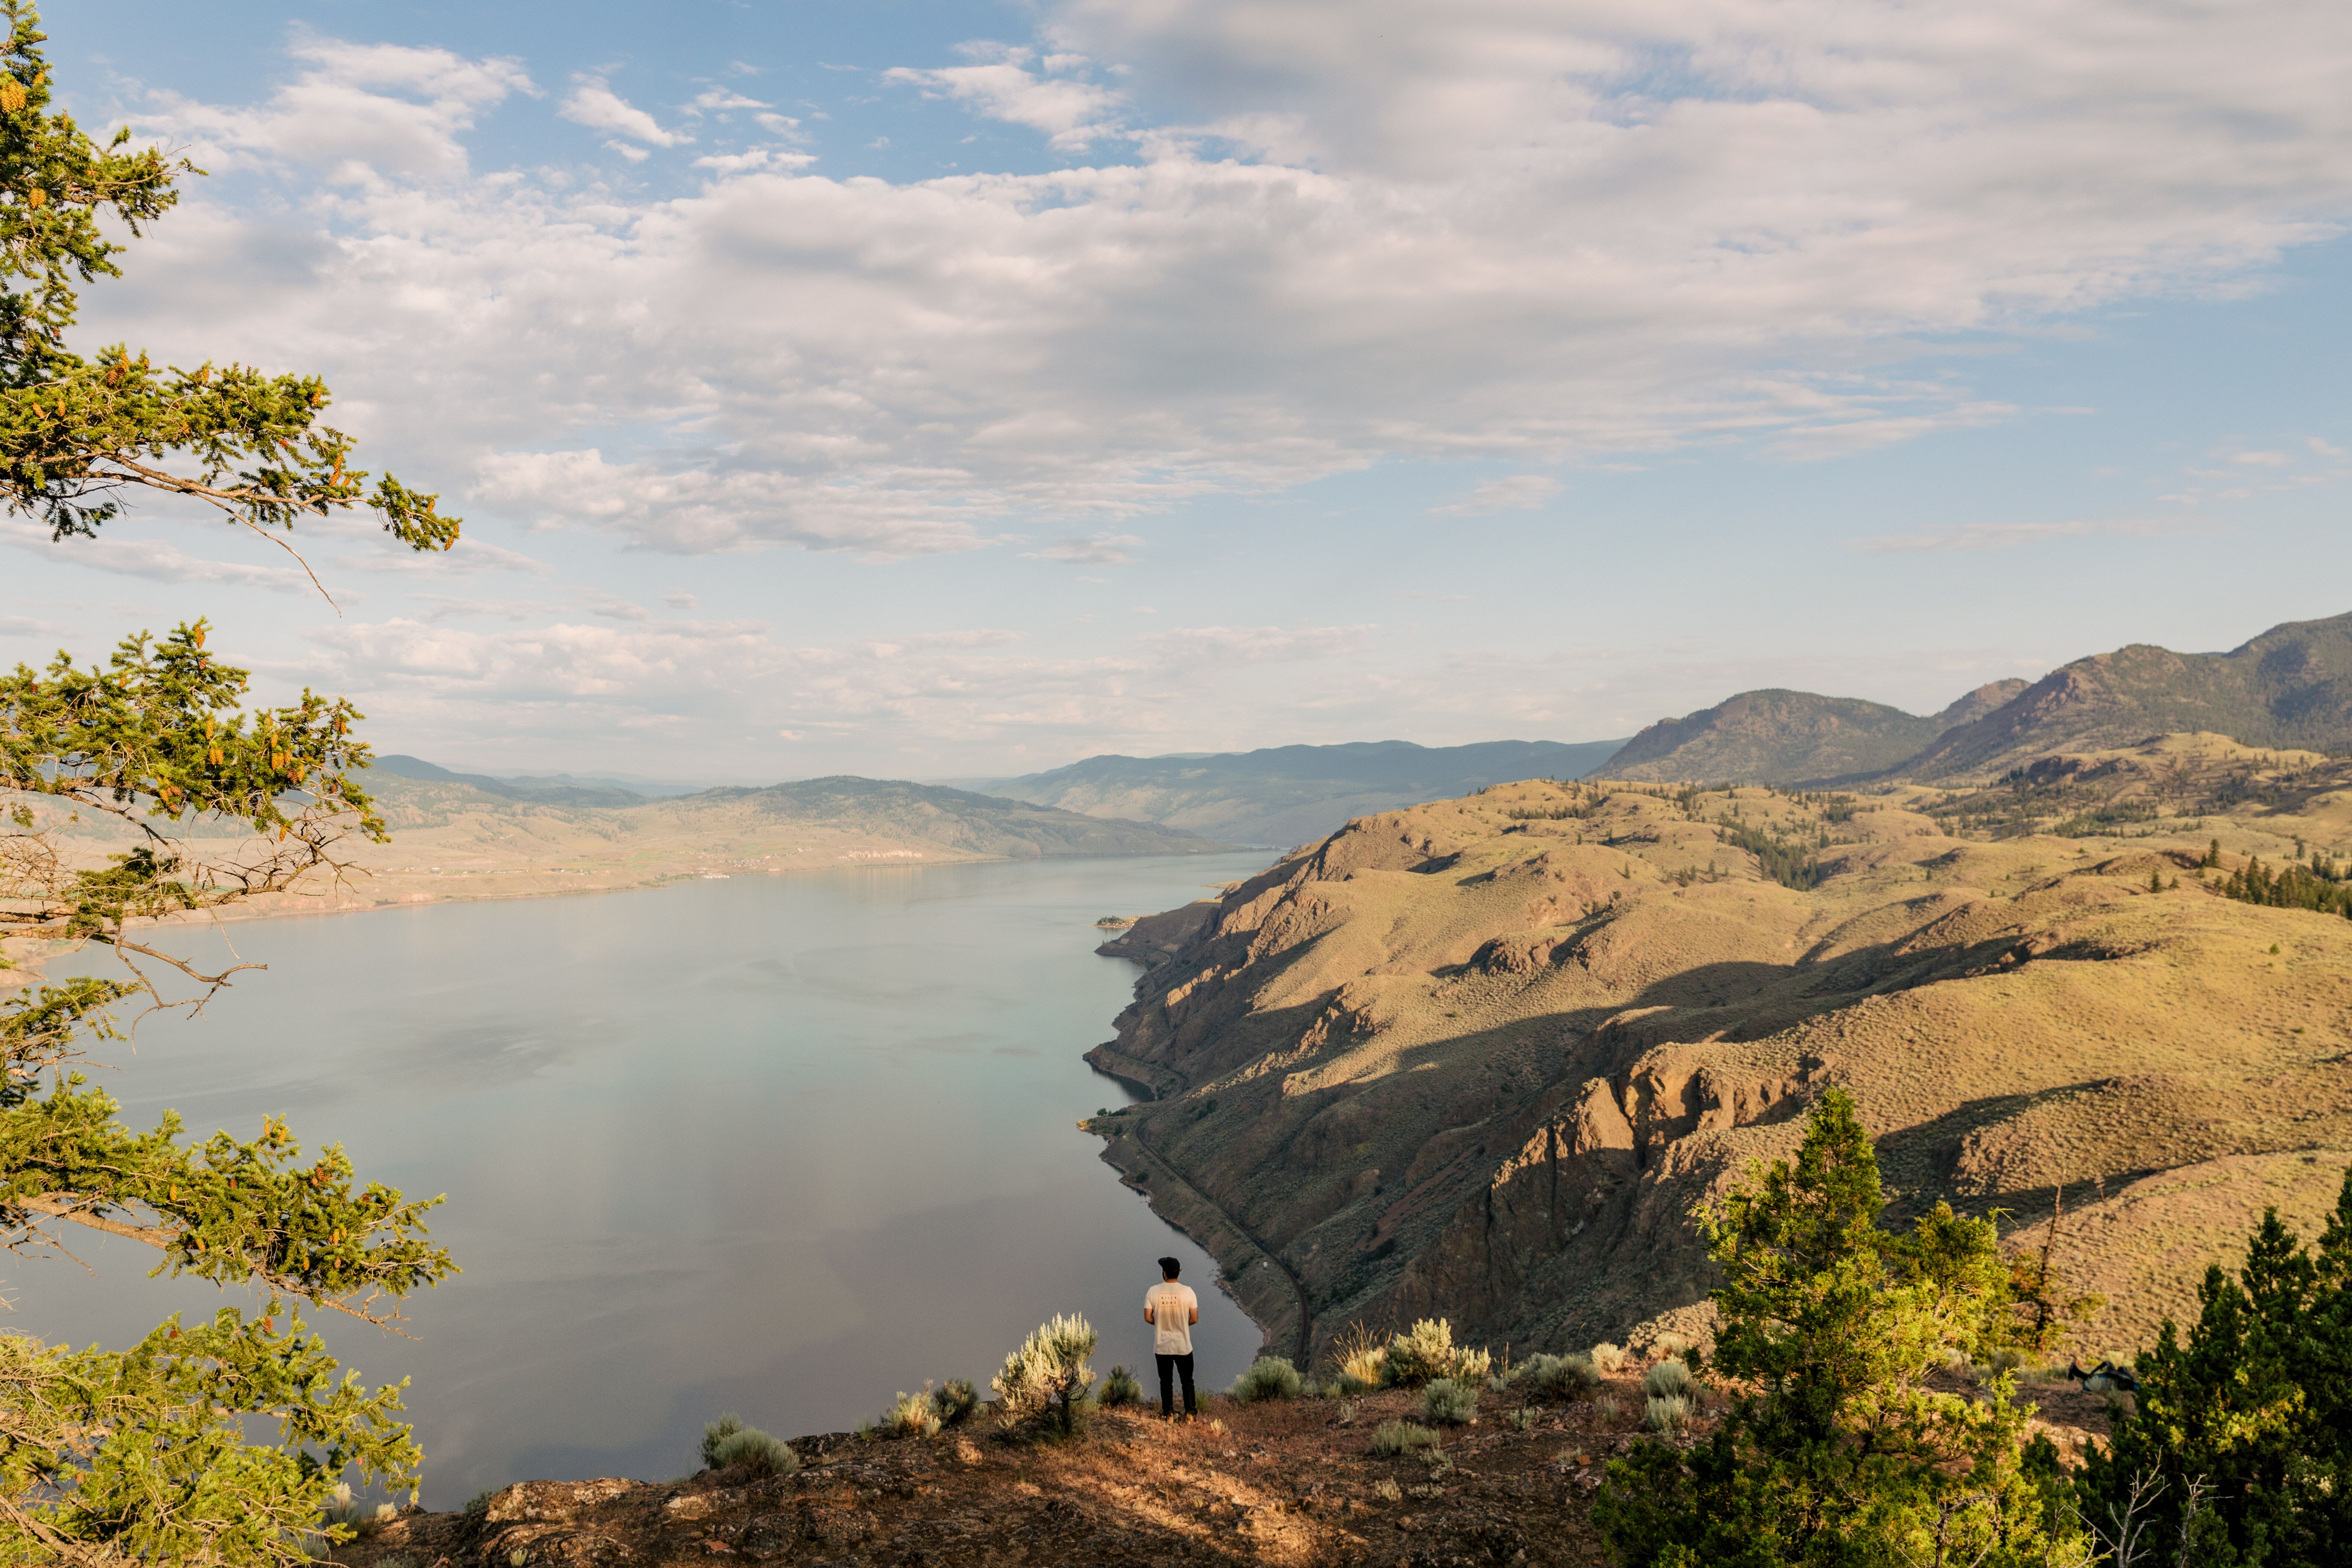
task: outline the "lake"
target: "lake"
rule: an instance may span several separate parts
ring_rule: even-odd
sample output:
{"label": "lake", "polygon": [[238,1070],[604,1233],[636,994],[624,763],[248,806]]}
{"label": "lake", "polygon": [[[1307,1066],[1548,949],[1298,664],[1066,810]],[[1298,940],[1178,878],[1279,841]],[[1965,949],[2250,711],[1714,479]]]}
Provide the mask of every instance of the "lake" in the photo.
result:
{"label": "lake", "polygon": [[[1150,1384],[1150,1331],[1139,1316],[1157,1256],[1175,1254],[1202,1301],[1195,1344],[1203,1387],[1228,1383],[1256,1352],[1259,1331],[1213,1283],[1214,1264],[1119,1184],[1076,1121],[1129,1097],[1079,1060],[1129,998],[1134,966],[1094,954],[1096,917],[1171,908],[1264,867],[1260,855],[1015,863],[700,880],[656,890],[239,922],[194,944],[262,963],[194,1021],[151,1020],[104,1081],[137,1128],[173,1107],[197,1140],[219,1127],[254,1137],[265,1113],[285,1115],[306,1147],[344,1142],[361,1173],[418,1195],[448,1193],[433,1227],[466,1271],[410,1302],[409,1342],[327,1311],[310,1314],[334,1353],[373,1383],[414,1377],[405,1402],[426,1455],[425,1500],[443,1510],[513,1479],[677,1476],[692,1470],[702,1425],[725,1410],[783,1436],[852,1426],[930,1379],[987,1380],[1027,1331],[1057,1311],[1082,1311],[1102,1334],[1096,1371],[1122,1361]],[[174,1309],[194,1315],[251,1296],[144,1277],[152,1250],[68,1226],[72,1261],[17,1259],[7,1270],[11,1327],[48,1339],[124,1347]],[[88,955],[51,964],[50,978],[106,968]]]}

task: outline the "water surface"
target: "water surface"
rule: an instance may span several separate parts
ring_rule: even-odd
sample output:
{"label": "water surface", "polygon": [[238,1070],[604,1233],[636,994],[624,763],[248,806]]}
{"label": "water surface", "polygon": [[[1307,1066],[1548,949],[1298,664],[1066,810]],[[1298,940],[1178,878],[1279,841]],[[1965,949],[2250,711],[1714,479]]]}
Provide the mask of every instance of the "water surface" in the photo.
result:
{"label": "water surface", "polygon": [[[1263,854],[904,868],[705,881],[625,894],[436,906],[225,927],[241,958],[267,963],[192,1022],[151,1022],[106,1082],[136,1126],[176,1108],[198,1139],[218,1127],[254,1137],[265,1113],[287,1115],[305,1146],[344,1142],[362,1176],[448,1200],[433,1225],[466,1272],[410,1305],[412,1343],[324,1311],[312,1316],[334,1353],[373,1383],[414,1376],[407,1404],[427,1457],[425,1501],[442,1509],[512,1479],[684,1474],[702,1424],[724,1409],[782,1436],[848,1427],[929,1378],[987,1378],[1027,1331],[1055,1311],[1083,1311],[1103,1334],[1096,1368],[1150,1365],[1139,1300],[1163,1252],[1179,1256],[1202,1302],[1195,1345],[1204,1383],[1228,1382],[1256,1351],[1258,1331],[1213,1283],[1214,1265],[1119,1184],[1076,1121],[1126,1096],[1079,1059],[1129,998],[1134,967],[1094,955],[1094,918],[1170,908],[1262,867]],[[143,1278],[152,1250],[67,1226],[89,1275],[63,1259],[9,1265],[10,1327],[79,1344],[126,1345],[173,1310],[205,1313],[249,1295]],[[52,965],[53,977],[103,968],[88,959]]]}

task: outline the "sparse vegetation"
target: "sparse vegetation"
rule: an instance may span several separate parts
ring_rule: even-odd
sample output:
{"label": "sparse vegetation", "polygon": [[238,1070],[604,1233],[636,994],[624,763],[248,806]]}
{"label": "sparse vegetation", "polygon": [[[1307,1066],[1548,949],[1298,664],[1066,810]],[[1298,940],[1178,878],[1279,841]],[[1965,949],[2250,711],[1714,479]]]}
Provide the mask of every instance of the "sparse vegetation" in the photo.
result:
{"label": "sparse vegetation", "polygon": [[1687,1396],[1697,1382],[1688,1364],[1680,1359],[1668,1359],[1658,1363],[1649,1368],[1644,1377],[1644,1390],[1653,1398]]}
{"label": "sparse vegetation", "polygon": [[1383,1385],[1387,1342],[1381,1335],[1362,1323],[1351,1324],[1334,1341],[1331,1351],[1334,1366],[1343,1392],[1360,1393]]}
{"label": "sparse vegetation", "polygon": [[1607,1341],[1594,1344],[1589,1354],[1592,1364],[1602,1373],[1612,1374],[1623,1369],[1627,1360],[1627,1352],[1621,1347]]}
{"label": "sparse vegetation", "polygon": [[1488,1352],[1457,1347],[1454,1342],[1450,1322],[1444,1320],[1418,1320],[1410,1331],[1393,1336],[1388,1343],[1382,1363],[1383,1381],[1392,1386],[1419,1387],[1441,1377],[1471,1384],[1486,1376],[1491,1363]]}
{"label": "sparse vegetation", "polygon": [[1229,1392],[1231,1397],[1244,1404],[1265,1399],[1290,1399],[1298,1397],[1302,1392],[1302,1377],[1290,1360],[1282,1357],[1261,1356],[1238,1376]]}
{"label": "sparse vegetation", "polygon": [[979,1395],[972,1383],[965,1379],[952,1378],[945,1381],[932,1394],[933,1404],[944,1426],[955,1426],[969,1418],[979,1406]]}
{"label": "sparse vegetation", "polygon": [[1143,1391],[1138,1380],[1123,1363],[1114,1365],[1104,1378],[1097,1394],[1097,1404],[1106,1408],[1115,1408],[1141,1403]]}
{"label": "sparse vegetation", "polygon": [[1059,1315],[1036,1330],[1007,1358],[1003,1368],[992,1382],[1002,1422],[1010,1428],[1033,1430],[1057,1436],[1072,1436],[1083,1428],[1085,1408],[1094,1380],[1087,1360],[1097,1346],[1097,1335],[1082,1316]]}
{"label": "sparse vegetation", "polygon": [[1369,1448],[1374,1457],[1396,1457],[1425,1449],[1434,1449],[1441,1445],[1440,1436],[1434,1431],[1418,1424],[1399,1420],[1382,1422],[1375,1430]]}
{"label": "sparse vegetation", "polygon": [[1654,1394],[1646,1399],[1644,1423],[1650,1431],[1661,1433],[1670,1433],[1681,1430],[1689,1424],[1691,1416],[1691,1402],[1684,1396]]}
{"label": "sparse vegetation", "polygon": [[941,1428],[942,1421],[931,1390],[928,1389],[919,1394],[899,1393],[877,1424],[877,1434],[885,1436],[926,1437],[935,1436]]}
{"label": "sparse vegetation", "polygon": [[735,1471],[753,1479],[796,1473],[801,1464],[800,1455],[787,1443],[756,1427],[746,1426],[738,1415],[727,1414],[707,1426],[698,1450],[706,1471]]}
{"label": "sparse vegetation", "polygon": [[1591,1354],[1578,1352],[1566,1355],[1537,1354],[1513,1372],[1513,1378],[1535,1396],[1565,1402],[1584,1396],[1601,1385],[1603,1380]]}
{"label": "sparse vegetation", "polygon": [[1460,1426],[1469,1423],[1475,1416],[1477,1405],[1477,1393],[1475,1385],[1450,1378],[1440,1378],[1428,1383],[1422,1391],[1421,1414],[1423,1420],[1437,1426]]}

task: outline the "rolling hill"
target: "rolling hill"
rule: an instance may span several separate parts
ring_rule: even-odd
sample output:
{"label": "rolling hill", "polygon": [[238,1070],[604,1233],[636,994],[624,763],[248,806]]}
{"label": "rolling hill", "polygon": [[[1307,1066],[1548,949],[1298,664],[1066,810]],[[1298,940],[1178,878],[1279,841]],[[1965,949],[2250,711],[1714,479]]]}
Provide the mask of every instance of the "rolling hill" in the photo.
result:
{"label": "rolling hill", "polygon": [[1353,816],[1465,793],[1492,784],[1533,777],[1575,778],[1619,751],[1620,742],[1500,742],[1436,748],[1394,741],[1332,745],[1295,745],[1244,752],[1137,757],[1101,755],[1051,771],[1009,779],[963,781],[969,787],[1087,815],[1157,823],[1236,842],[1272,846],[1294,845],[1330,832]]}
{"label": "rolling hill", "polygon": [[1706,1328],[1711,1270],[1691,1210],[1748,1167],[1793,1149],[1807,1102],[1829,1082],[1855,1095],[1902,1215],[1943,1200],[1999,1220],[2011,1245],[2039,1247],[2063,1196],[2052,1252],[2067,1281],[2108,1299],[2078,1348],[2145,1345],[2160,1317],[2190,1318],[2204,1263],[2236,1249],[2269,1205],[2312,1235],[2352,1160],[2352,919],[2242,900],[2226,887],[2256,859],[2331,887],[2352,839],[2352,763],[2192,734],[2039,763],[2029,776],[1977,792],[1907,785],[1864,796],[1529,782],[1363,818],[1215,899],[1142,921],[1106,947],[1149,965],[1097,1067],[1150,1089],[1151,1102],[1094,1119],[1110,1162],[1213,1253],[1273,1343],[1323,1352],[1347,1330],[1449,1316],[1458,1335],[1528,1352]]}
{"label": "rolling hill", "polygon": [[2013,679],[1979,687],[1934,716],[1921,717],[1883,704],[1785,689],[1743,692],[1712,708],[1648,726],[1587,776],[1637,780],[1687,780],[1797,783],[1873,774],[1905,763],[1952,729],[1978,721],[2025,689],[2027,681]]}

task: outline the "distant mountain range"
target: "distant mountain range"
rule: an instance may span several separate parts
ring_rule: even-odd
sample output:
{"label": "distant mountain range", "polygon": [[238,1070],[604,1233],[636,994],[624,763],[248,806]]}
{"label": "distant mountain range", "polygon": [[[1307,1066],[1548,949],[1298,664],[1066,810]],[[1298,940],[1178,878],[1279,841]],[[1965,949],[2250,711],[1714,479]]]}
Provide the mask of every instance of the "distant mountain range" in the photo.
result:
{"label": "distant mountain range", "polygon": [[959,855],[1017,858],[1203,853],[1232,847],[1163,825],[1090,816],[942,786],[842,775],[756,788],[723,787],[656,799],[619,787],[586,787],[543,778],[505,779],[455,772],[408,755],[376,758],[369,784],[395,828],[439,828],[488,813],[499,816],[525,808],[567,826],[588,827],[610,839],[641,837],[684,842],[788,827],[845,845],[865,839]]}
{"label": "distant mountain range", "polygon": [[1708,709],[1644,729],[1587,776],[1784,784],[1853,784],[1895,779],[1935,781],[1990,778],[2042,754],[2119,748],[2163,732],[2208,731],[2252,746],[2352,752],[2352,615],[2278,626],[2227,653],[2180,653],[2137,644],[2076,660],[2031,683],[2013,679],[1977,689],[1932,718],[1856,700],[1777,689],[1743,693]]}
{"label": "distant mountain range", "polygon": [[1467,794],[1491,784],[1537,777],[1581,777],[1619,751],[1618,740],[1575,744],[1509,741],[1437,748],[1391,741],[1330,745],[1296,745],[1234,753],[1167,755],[1147,758],[1104,754],[1049,771],[1013,778],[952,781],[968,788],[1076,812],[1154,822],[1230,841],[1280,847],[1322,837],[1359,816]]}

